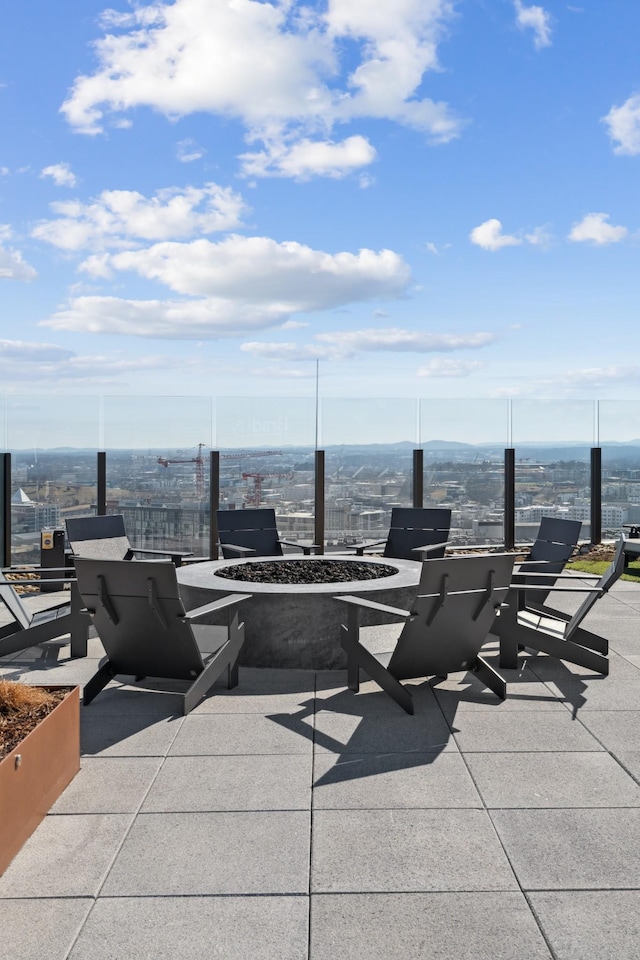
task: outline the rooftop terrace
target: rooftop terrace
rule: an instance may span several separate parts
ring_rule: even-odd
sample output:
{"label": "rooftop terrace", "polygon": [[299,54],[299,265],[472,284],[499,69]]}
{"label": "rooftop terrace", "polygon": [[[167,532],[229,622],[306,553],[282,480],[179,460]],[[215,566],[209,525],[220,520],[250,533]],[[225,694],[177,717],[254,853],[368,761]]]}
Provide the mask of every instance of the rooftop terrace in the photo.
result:
{"label": "rooftop terrace", "polygon": [[[255,958],[261,960],[333,960],[352,957],[386,960],[409,957],[592,960],[636,958],[640,927],[640,648],[637,644],[640,586],[620,580],[589,616],[586,626],[610,638],[610,674],[606,679],[541,655],[524,659],[520,671],[507,671],[509,698],[501,704],[468,674],[413,685],[417,713],[409,717],[373,684],[365,683],[357,697],[347,690],[342,673],[242,669],[236,690],[219,689],[185,718],[168,684],[147,692],[114,683],[81,715],[82,769],[0,880],[0,924],[5,952],[14,960],[107,960],[127,958]],[[85,683],[103,652],[94,637],[86,660],[69,660],[69,648],[54,643],[0,660],[0,675],[35,682]],[[366,632],[376,650],[389,649],[396,628],[378,627]]]}

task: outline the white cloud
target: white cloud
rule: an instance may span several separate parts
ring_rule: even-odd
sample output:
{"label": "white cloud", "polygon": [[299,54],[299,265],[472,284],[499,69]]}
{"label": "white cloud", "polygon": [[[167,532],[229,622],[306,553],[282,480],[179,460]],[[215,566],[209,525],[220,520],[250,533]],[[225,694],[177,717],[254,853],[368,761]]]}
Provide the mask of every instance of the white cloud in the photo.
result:
{"label": "white cloud", "polygon": [[593,400],[595,390],[602,395],[611,390],[619,391],[621,385],[636,386],[640,377],[640,366],[634,365],[611,364],[606,366],[570,369],[559,374],[537,379],[528,378],[526,383],[519,387],[504,387],[495,392],[497,396],[524,396],[557,400],[560,395],[569,398],[585,397]]}
{"label": "white cloud", "polygon": [[288,312],[276,304],[253,305],[222,298],[207,298],[195,300],[134,300],[104,296],[82,296],[71,299],[66,307],[60,309],[42,324],[53,329],[98,334],[109,334],[181,340],[203,340],[243,336],[249,331],[278,326],[288,318]]}
{"label": "white cloud", "polygon": [[351,359],[364,352],[383,352],[430,353],[451,352],[467,349],[479,349],[488,345],[497,339],[494,334],[484,332],[471,334],[449,334],[425,333],[396,328],[330,332],[316,335],[315,342],[305,344],[251,341],[241,345],[242,350],[268,359],[287,360],[307,360],[317,358],[337,361]]}
{"label": "white cloud", "polygon": [[[298,140],[311,158],[290,158],[293,176],[306,175],[336,169],[336,146],[325,138],[336,123],[366,118],[384,118],[418,129],[434,142],[445,142],[459,135],[462,124],[445,103],[418,97],[425,74],[438,68],[437,48],[454,13],[451,0],[331,0],[326,10],[299,0],[176,0],[171,4],[158,1],[104,21],[108,33],[94,44],[99,64],[93,74],[78,77],[62,109],[70,124],[80,132],[95,134],[103,130],[108,114],[117,118],[142,105],[174,118],[201,111],[237,118],[246,126],[249,142],[263,141],[267,150],[244,159],[269,175],[286,175],[286,166],[270,155],[275,145],[286,144],[285,159]],[[333,163],[322,157],[323,144],[333,146]]]}
{"label": "white cloud", "polygon": [[640,155],[640,93],[636,93],[628,98],[621,106],[614,106],[602,120],[608,127],[608,133],[611,140],[615,143],[614,152],[620,155]]}
{"label": "white cloud", "polygon": [[465,349],[479,349],[488,345],[498,339],[493,333],[481,332],[468,334],[440,333],[428,333],[417,331],[410,331],[397,328],[369,329],[352,331],[317,334],[317,340],[330,344],[349,353],[364,351],[420,352],[447,352]]}
{"label": "white cloud", "polygon": [[147,355],[136,358],[124,358],[116,356],[79,356],[73,351],[48,343],[0,340],[0,374],[4,380],[16,383],[23,381],[32,385],[34,381],[55,384],[84,381],[94,384],[112,384],[131,374],[137,374],[147,371],[182,369],[189,367],[200,368],[211,363],[198,357],[192,358]]}
{"label": "white cloud", "polygon": [[562,382],[570,386],[581,386],[594,389],[614,384],[631,382],[635,385],[640,377],[640,367],[636,365],[617,365],[613,364],[608,366],[587,368],[567,371],[557,382]]}
{"label": "white cloud", "polygon": [[31,362],[56,361],[68,359],[74,355],[73,351],[48,343],[37,343],[12,340],[0,339],[0,360],[4,361]]}
{"label": "white cloud", "polygon": [[25,282],[29,282],[35,279],[38,275],[36,270],[24,260],[22,254],[18,250],[5,246],[3,242],[10,238],[11,234],[10,228],[5,225],[0,225],[0,279],[11,279]]}
{"label": "white cloud", "polygon": [[[248,332],[289,324],[294,313],[332,309],[357,301],[401,296],[409,280],[409,269],[400,256],[390,251],[328,254],[296,243],[277,243],[269,238],[232,236],[217,244],[202,240],[186,243],[161,243],[144,250],[105,255],[97,261],[102,271],[134,270],[146,279],[159,281],[174,291],[196,299],[172,300],[135,300],[104,296],[78,296],[42,324],[53,329],[179,339],[209,339],[245,336]],[[99,273],[94,259],[94,274]]]}
{"label": "white cloud", "polygon": [[469,235],[471,242],[485,250],[496,251],[504,247],[519,245],[523,242],[517,237],[502,233],[502,224],[500,220],[493,218],[484,222],[473,229]]}
{"label": "white cloud", "polygon": [[569,239],[575,242],[591,242],[600,246],[619,242],[628,236],[628,229],[623,226],[615,226],[607,222],[610,215],[603,213],[589,213],[578,223],[574,224],[569,234]]}
{"label": "white cloud", "polygon": [[191,138],[187,138],[177,143],[176,148],[176,156],[179,161],[185,163],[190,163],[202,158],[206,152],[202,147],[198,146],[196,142]]}
{"label": "white cloud", "polygon": [[417,372],[417,377],[432,378],[455,378],[468,376],[485,365],[480,361],[468,361],[438,357],[433,359],[427,364],[421,367]]}
{"label": "white cloud", "polygon": [[269,304],[283,312],[332,309],[355,301],[397,297],[403,293],[410,279],[409,268],[401,257],[391,250],[374,251],[362,248],[357,254],[346,252],[331,254],[294,242],[278,242],[267,237],[248,237],[232,235],[217,243],[203,239],[185,243],[166,242],[153,245],[148,248],[106,255],[102,263],[112,270],[133,271],[147,279],[158,281],[176,292],[191,296],[228,297],[240,302]]}
{"label": "white cloud", "polygon": [[75,187],[77,183],[77,179],[75,175],[72,171],[68,163],[60,163],[52,165],[43,168],[40,174],[40,178],[51,178],[57,186]]}
{"label": "white cloud", "polygon": [[551,45],[551,16],[543,7],[536,5],[526,6],[519,0],[514,0],[514,5],[516,13],[516,22],[520,29],[531,29],[534,33],[534,45],[537,50]]}
{"label": "white cloud", "polygon": [[42,221],[32,230],[32,236],[66,250],[98,249],[133,246],[140,240],[156,241],[172,238],[183,238],[236,228],[240,223],[245,206],[240,194],[211,182],[202,187],[166,188],[147,198],[135,191],[121,190],[103,191],[96,200],[87,204],[76,201],[57,202],[50,205],[52,210],[61,216],[57,219]]}
{"label": "white cloud", "polygon": [[542,249],[548,249],[553,243],[553,236],[546,226],[540,226],[535,228],[530,232],[525,235],[525,240],[529,243]]}
{"label": "white cloud", "polygon": [[365,137],[355,135],[337,143],[329,141],[303,139],[288,145],[281,140],[270,143],[265,151],[240,155],[244,176],[266,176],[290,177],[300,180],[306,180],[313,176],[324,176],[334,178],[341,178],[354,171],[373,162],[376,157],[376,151]]}

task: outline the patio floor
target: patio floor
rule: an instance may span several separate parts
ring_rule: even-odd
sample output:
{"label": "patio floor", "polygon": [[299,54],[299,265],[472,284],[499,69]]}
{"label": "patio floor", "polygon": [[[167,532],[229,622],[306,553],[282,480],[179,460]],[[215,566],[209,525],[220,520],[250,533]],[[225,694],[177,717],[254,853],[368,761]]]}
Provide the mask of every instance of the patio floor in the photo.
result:
{"label": "patio floor", "polygon": [[[504,671],[510,683],[507,702],[500,703],[469,675],[411,685],[417,708],[412,718],[369,682],[357,696],[346,690],[342,673],[241,669],[238,688],[217,691],[185,718],[168,683],[149,691],[114,683],[81,713],[82,770],[0,879],[0,925],[4,954],[14,960],[211,960],[316,960],[437,958],[441,960],[636,960],[640,933],[640,586],[622,581],[594,609],[585,626],[609,637],[612,651],[608,678],[541,656],[524,658],[520,671]],[[15,680],[84,683],[95,670],[103,649],[94,637],[87,660],[69,660],[68,647],[53,643],[0,660],[0,674]],[[394,628],[370,628],[370,643],[381,650],[389,647]]]}

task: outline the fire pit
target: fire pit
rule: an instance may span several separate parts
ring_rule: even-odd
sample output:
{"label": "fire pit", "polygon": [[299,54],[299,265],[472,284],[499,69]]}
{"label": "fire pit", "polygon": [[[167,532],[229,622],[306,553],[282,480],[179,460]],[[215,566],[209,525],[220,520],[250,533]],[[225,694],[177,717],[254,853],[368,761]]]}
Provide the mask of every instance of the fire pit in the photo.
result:
{"label": "fire pit", "polygon": [[[355,594],[384,604],[406,608],[413,602],[422,565],[417,561],[359,558],[339,556],[316,558],[284,556],[231,561],[221,560],[182,566],[177,571],[182,596],[188,608],[205,604],[230,592],[250,593],[252,598],[243,605],[242,615],[245,621],[246,640],[240,663],[248,666],[317,669],[336,669],[346,667],[346,658],[340,644],[340,627],[346,610],[332,598],[340,595]],[[362,619],[365,626],[385,621],[373,613]]]}

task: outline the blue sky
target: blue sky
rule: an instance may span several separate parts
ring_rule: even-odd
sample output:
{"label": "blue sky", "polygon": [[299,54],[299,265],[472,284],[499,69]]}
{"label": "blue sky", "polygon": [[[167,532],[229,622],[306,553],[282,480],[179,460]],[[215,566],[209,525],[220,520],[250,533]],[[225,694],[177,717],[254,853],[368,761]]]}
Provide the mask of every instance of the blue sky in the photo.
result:
{"label": "blue sky", "polygon": [[306,3],[289,0],[180,0],[150,3],[36,1],[6,6],[0,46],[0,293],[0,393],[314,396],[317,358],[323,397],[612,399],[638,403],[640,388],[639,282],[640,194],[640,5],[630,0],[531,3],[522,0],[328,0]]}

